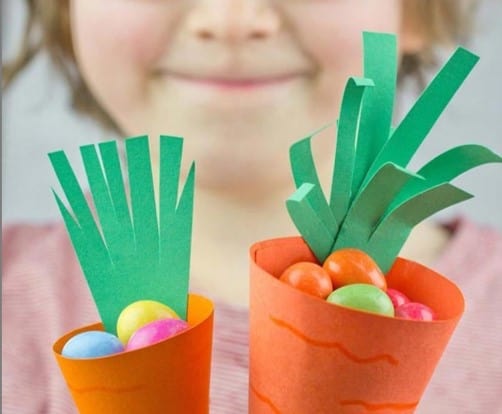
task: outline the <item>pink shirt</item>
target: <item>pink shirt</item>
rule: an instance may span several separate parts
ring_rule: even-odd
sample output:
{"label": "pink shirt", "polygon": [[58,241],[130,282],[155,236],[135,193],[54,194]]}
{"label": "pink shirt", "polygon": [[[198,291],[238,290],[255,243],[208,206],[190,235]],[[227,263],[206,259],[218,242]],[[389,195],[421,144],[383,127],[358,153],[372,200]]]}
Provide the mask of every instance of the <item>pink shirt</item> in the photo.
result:
{"label": "pink shirt", "polygon": [[[2,412],[9,414],[38,413],[65,414],[76,412],[52,353],[52,343],[64,333],[77,327],[96,322],[99,318],[64,227],[60,224],[42,226],[10,225],[3,229],[2,316]],[[435,268],[455,281],[461,288],[466,298],[466,311],[444,355],[417,411],[423,414],[439,413],[444,414],[502,413],[502,237],[494,231],[479,227],[464,219],[459,219],[453,224],[454,231],[452,239]],[[247,385],[248,377],[247,344],[248,310],[221,303],[216,303],[211,396],[211,412],[215,414],[247,413]]]}

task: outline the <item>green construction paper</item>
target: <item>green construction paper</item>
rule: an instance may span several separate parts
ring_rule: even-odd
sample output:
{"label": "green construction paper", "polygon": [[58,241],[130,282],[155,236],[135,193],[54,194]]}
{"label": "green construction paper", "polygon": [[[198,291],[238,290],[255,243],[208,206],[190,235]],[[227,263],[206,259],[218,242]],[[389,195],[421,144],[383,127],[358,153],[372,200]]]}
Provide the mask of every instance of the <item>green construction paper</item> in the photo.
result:
{"label": "green construction paper", "polygon": [[463,48],[458,48],[452,56],[431,82],[396,129],[374,161],[365,179],[367,181],[378,169],[384,163],[391,161],[406,168],[408,163],[456,92],[480,58]]}
{"label": "green construction paper", "polygon": [[343,95],[338,125],[336,148],[330,197],[330,206],[337,223],[342,222],[350,204],[352,189],[352,183],[354,172],[357,168],[355,164],[357,139],[359,130],[359,121],[363,99],[363,95],[367,87],[374,85],[373,81],[368,79],[351,77],[347,82]]}
{"label": "green construction paper", "polygon": [[[320,186],[310,148],[310,139],[293,144],[291,162],[297,191],[287,201],[287,208],[294,223],[320,262],[333,250],[343,247],[358,247],[370,254],[384,270],[388,270],[415,225],[440,210],[471,197],[471,195],[451,185],[449,181],[471,168],[490,162],[501,162],[501,157],[487,149],[477,145],[464,145],[448,151],[429,162],[415,174],[404,169],[436,121],[478,60],[477,56],[462,48],[458,48],[396,128],[391,125],[396,84],[397,66],[397,49],[395,35],[364,32],[364,79],[350,78],[347,83],[341,105],[329,207],[333,210],[334,221],[326,211],[326,202]],[[374,88],[365,87],[374,83]],[[331,249],[327,251],[331,238]]]}
{"label": "green construction paper", "polygon": [[106,247],[109,254],[111,262],[115,263],[121,259],[121,256],[130,256],[133,252],[133,233],[130,228],[126,227],[117,218],[112,198],[108,189],[106,179],[102,169],[98,154],[94,145],[87,145],[80,148],[81,154],[94,203],[101,225],[101,230],[106,241]]}
{"label": "green construction paper", "polygon": [[328,124],[316,132],[292,145],[290,149],[290,161],[294,180],[298,188],[304,183],[310,183],[314,185],[309,192],[309,198],[311,201],[312,208],[316,211],[327,228],[332,229],[333,235],[335,235],[338,224],[327,201],[322,189],[313,159],[311,147],[311,138],[318,133],[332,124]]}
{"label": "green construction paper", "polygon": [[309,201],[309,195],[315,192],[315,185],[310,183],[304,183],[287,199],[286,206],[290,216],[296,226],[300,230],[303,237],[321,264],[331,250],[334,237],[333,233],[326,227]]}
{"label": "green construction paper", "polygon": [[117,318],[122,309],[134,301],[146,299],[159,301],[173,308],[182,318],[186,318],[189,271],[194,182],[194,171],[193,164],[179,200],[177,202],[182,143],[181,138],[161,136],[160,141],[160,155],[159,210],[156,205],[148,141],[147,136],[126,139],[125,143],[130,199],[128,204],[117,146],[113,141],[99,144],[99,156],[95,146],[81,146],[81,153],[97,217],[95,221],[90,207],[63,151],[48,154],[71,210],[67,209],[59,196],[54,194],[78,258],[106,330],[115,334]]}
{"label": "green construction paper", "polygon": [[390,203],[406,182],[413,177],[420,179],[413,173],[395,164],[387,163],[382,166],[356,198],[348,212],[334,244],[333,250],[350,247],[364,249],[368,243],[371,235],[384,214],[387,210]]}
{"label": "green construction paper", "polygon": [[472,197],[472,195],[448,183],[444,183],[428,189],[423,192],[408,199],[385,215],[382,219],[381,223],[377,226],[364,250],[376,261],[384,273],[388,272],[398,254],[415,225],[437,212],[452,205],[466,200]]}
{"label": "green construction paper", "polygon": [[502,158],[487,148],[480,145],[472,144],[465,144],[451,149],[441,154],[422,167],[416,174],[424,179],[412,179],[406,183],[399,194],[392,202],[391,209],[405,201],[412,194],[417,194],[427,189],[439,184],[448,182],[469,170],[483,164],[492,163],[502,163]]}
{"label": "green construction paper", "polygon": [[393,112],[396,83],[398,69],[397,40],[395,35],[364,32],[363,37],[364,59],[364,77],[374,81],[375,86],[366,90],[364,97],[364,104],[361,110],[360,125],[360,131],[358,136],[354,176],[352,182],[352,195],[355,196],[371,164],[387,140],[390,135]]}
{"label": "green construction paper", "polygon": [[[189,283],[191,245],[192,223],[194,195],[195,165],[192,161],[184,186],[178,199],[181,163],[182,156],[183,140],[175,137],[161,136],[160,147],[160,156],[164,161],[160,166],[160,197],[159,201],[160,209],[159,219],[160,223],[160,268],[161,274],[170,275],[164,282],[169,293],[170,303],[176,303],[177,299],[185,297],[188,291]],[[183,303],[179,307],[187,305]]]}

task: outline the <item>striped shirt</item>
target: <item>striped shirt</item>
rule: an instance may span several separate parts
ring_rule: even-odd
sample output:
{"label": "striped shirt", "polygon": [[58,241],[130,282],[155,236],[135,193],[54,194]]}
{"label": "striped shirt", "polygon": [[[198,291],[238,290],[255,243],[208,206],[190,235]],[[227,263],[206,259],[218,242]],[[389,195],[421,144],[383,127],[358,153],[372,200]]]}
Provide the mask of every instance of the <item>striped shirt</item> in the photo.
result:
{"label": "striped shirt", "polygon": [[[70,414],[76,412],[52,353],[52,343],[63,334],[77,327],[99,321],[98,314],[63,225],[51,224],[42,226],[10,225],[3,228],[2,243],[2,412],[8,414]],[[502,237],[493,230],[479,227],[466,219],[458,219],[452,226],[453,236],[434,268],[458,283],[466,298],[466,311],[436,371],[417,412],[421,414],[453,414],[502,413],[502,260]],[[211,414],[247,413],[248,353],[248,314],[247,309],[216,302],[211,387]]]}

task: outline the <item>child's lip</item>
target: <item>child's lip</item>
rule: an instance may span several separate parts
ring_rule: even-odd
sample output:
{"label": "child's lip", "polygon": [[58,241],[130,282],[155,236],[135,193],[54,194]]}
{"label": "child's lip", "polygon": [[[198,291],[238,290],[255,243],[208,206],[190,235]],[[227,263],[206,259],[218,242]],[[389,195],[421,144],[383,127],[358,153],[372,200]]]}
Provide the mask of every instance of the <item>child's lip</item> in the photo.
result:
{"label": "child's lip", "polygon": [[202,86],[228,90],[243,90],[263,88],[287,83],[299,78],[307,75],[301,72],[293,72],[281,74],[276,74],[253,76],[234,74],[212,74],[208,75],[202,74],[195,74],[166,70],[158,71],[160,75],[169,77],[176,80]]}

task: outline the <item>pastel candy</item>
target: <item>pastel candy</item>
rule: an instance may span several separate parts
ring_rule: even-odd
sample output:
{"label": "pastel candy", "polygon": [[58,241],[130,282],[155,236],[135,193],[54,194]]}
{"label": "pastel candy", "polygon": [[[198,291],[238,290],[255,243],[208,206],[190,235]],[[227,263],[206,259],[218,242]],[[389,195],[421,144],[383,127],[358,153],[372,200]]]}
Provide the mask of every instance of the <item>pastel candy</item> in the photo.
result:
{"label": "pastel candy", "polygon": [[130,304],[120,313],[117,322],[117,333],[119,338],[123,344],[127,344],[132,334],[141,327],[151,322],[162,319],[171,318],[179,319],[179,316],[168,306],[156,301],[150,300],[141,300]]}
{"label": "pastel candy", "polygon": [[189,327],[188,323],[180,319],[169,318],[152,322],[140,328],[135,332],[133,333],[128,342],[126,347],[126,351],[132,350],[145,347],[159,342],[171,337],[176,334],[185,330]]}
{"label": "pastel candy", "polygon": [[117,337],[107,332],[101,331],[86,331],[72,337],[64,346],[61,352],[63,356],[70,358],[92,358],[105,356],[118,353],[124,351],[124,346]]}
{"label": "pastel candy", "polygon": [[396,308],[395,312],[397,317],[408,319],[424,321],[431,321],[436,319],[434,311],[429,307],[424,304],[415,302],[408,302],[403,304]]}
{"label": "pastel candy", "polygon": [[327,301],[336,304],[343,306],[378,314],[390,316],[394,316],[394,308],[391,300],[387,294],[384,291],[373,285],[361,283],[359,284],[352,284],[341,287],[335,290],[328,296]]}

